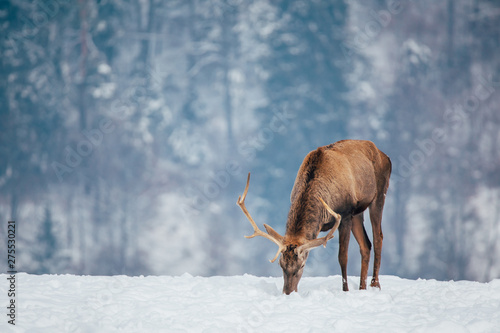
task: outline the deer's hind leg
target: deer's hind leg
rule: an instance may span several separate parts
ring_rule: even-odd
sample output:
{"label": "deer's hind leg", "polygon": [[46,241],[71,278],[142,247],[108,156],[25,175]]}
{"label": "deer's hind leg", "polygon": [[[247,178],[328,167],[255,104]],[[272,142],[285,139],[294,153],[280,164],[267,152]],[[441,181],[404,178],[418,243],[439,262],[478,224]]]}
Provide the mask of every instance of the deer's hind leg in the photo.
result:
{"label": "deer's hind leg", "polygon": [[370,218],[373,232],[374,254],[374,260],[373,277],[371,282],[371,286],[380,288],[379,277],[379,273],[381,261],[381,256],[383,237],[382,229],[381,225],[382,221],[382,216],[386,195],[389,185],[389,181],[392,168],[391,162],[387,155],[381,153],[381,157],[377,179],[377,193],[374,200],[372,202],[369,207]]}
{"label": "deer's hind leg", "polygon": [[374,256],[373,277],[371,283],[371,287],[375,287],[380,288],[379,277],[379,273],[381,262],[381,255],[383,239],[383,234],[381,224],[382,220],[382,216],[385,199],[385,195],[387,190],[387,186],[383,191],[379,192],[375,200],[370,204],[369,208],[370,218],[372,226],[373,234]]}

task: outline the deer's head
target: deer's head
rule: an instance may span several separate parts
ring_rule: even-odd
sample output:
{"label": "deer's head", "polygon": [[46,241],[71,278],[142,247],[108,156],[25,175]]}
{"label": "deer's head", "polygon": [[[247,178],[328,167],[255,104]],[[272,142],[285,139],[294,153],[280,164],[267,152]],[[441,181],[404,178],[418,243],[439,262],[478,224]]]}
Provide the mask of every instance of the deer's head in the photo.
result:
{"label": "deer's head", "polygon": [[267,238],[279,246],[278,250],[275,256],[271,261],[272,263],[281,255],[279,262],[283,272],[284,282],[283,293],[288,295],[292,292],[298,290],[298,284],[302,275],[308,256],[310,250],[321,245],[326,246],[327,241],[333,238],[333,234],[338,227],[341,219],[340,215],[336,213],[320,198],[318,198],[328,212],[334,216],[336,221],[334,226],[325,237],[309,240],[297,235],[288,235],[282,236],[267,224],[264,224],[267,233],[260,230],[247,210],[244,202],[248,191],[250,176],[249,172],[246,186],[243,195],[239,197],[237,203],[249,220],[254,229],[254,233],[250,236],[244,236],[247,238],[252,238],[256,236],[261,236]]}

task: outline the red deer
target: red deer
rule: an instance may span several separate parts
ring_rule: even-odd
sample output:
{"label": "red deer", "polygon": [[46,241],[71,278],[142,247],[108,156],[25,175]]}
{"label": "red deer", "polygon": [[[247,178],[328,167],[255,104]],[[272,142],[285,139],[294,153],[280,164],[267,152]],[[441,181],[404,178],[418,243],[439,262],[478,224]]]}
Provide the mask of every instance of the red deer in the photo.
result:
{"label": "red deer", "polygon": [[[391,162],[388,156],[382,152],[370,141],[352,140],[343,140],[330,145],[317,148],[306,156],[298,172],[291,195],[291,206],[288,216],[285,235],[281,235],[268,225],[264,224],[267,233],[260,230],[246,208],[244,202],[248,191],[250,176],[249,172],[244,194],[238,198],[238,204],[248,218],[254,229],[254,234],[245,238],[262,236],[277,244],[279,248],[272,262],[281,254],[279,263],[283,270],[284,282],[283,293],[288,294],[298,290],[298,285],[310,250],[321,245],[325,246],[338,228],[339,232],[339,252],[338,257],[342,274],[343,290],[348,292],[347,272],[348,248],[351,230],[359,245],[361,254],[360,289],[366,289],[367,272],[370,259],[371,244],[363,224],[363,213],[368,207],[373,231],[374,255],[373,277],[370,286],[380,288],[379,275],[383,235],[381,227],[382,214],[391,171]],[[320,232],[330,230],[328,234],[321,238],[316,238]]]}

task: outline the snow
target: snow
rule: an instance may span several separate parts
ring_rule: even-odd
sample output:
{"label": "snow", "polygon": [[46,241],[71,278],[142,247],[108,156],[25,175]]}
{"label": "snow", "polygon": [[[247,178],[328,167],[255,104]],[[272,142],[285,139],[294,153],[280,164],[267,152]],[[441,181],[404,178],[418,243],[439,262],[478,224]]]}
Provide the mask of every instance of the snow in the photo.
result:
{"label": "snow", "polygon": [[[356,290],[358,278],[349,276],[350,292],[341,292],[341,276],[303,278],[299,285],[299,292],[288,296],[281,294],[282,277],[258,277],[249,275],[225,277],[194,277],[188,274],[176,277],[164,276],[132,277],[122,276],[31,275],[19,272],[16,276],[16,327],[7,323],[5,313],[0,324],[0,332],[238,332],[426,332],[453,333],[500,332],[500,280],[483,283],[466,281],[452,282],[442,282],[434,280],[409,280],[391,276],[380,276],[382,289]],[[7,275],[2,273],[0,287],[3,305],[7,304]]]}

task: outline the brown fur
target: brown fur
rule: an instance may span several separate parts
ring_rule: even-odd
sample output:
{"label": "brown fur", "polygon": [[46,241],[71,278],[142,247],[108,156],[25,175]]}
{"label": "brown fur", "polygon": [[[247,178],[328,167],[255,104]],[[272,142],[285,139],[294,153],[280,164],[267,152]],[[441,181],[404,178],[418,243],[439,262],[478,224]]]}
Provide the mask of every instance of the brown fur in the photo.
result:
{"label": "brown fur", "polygon": [[366,289],[366,278],[371,246],[363,224],[363,211],[369,208],[373,232],[375,259],[371,286],[380,287],[378,280],[383,235],[381,228],[381,218],[391,170],[391,160],[370,141],[344,140],[326,146],[320,147],[307,155],[299,169],[291,195],[291,206],[288,216],[285,235],[283,240],[286,247],[279,262],[283,269],[285,281],[284,292],[288,294],[292,291],[296,290],[308,253],[296,253],[299,246],[310,240],[316,239],[320,231],[327,231],[333,227],[334,219],[322,206],[318,198],[321,197],[331,209],[343,217],[339,227],[339,258],[343,279],[343,290],[348,290],[346,269],[347,263],[347,251],[351,230],[359,244],[362,256],[362,263],[360,289]]}

